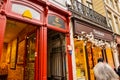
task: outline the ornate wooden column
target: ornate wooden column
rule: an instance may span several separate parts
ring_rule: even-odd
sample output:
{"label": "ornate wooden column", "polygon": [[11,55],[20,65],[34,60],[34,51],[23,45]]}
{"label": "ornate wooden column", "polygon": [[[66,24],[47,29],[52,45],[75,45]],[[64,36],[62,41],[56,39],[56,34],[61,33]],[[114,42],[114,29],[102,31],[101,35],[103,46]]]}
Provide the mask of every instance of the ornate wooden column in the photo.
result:
{"label": "ornate wooden column", "polygon": [[40,63],[39,61],[40,67],[40,71],[39,69],[40,73],[39,72],[40,75],[39,80],[47,80],[47,27],[46,18],[47,20],[48,7],[46,6],[44,10],[44,19],[43,26],[40,27],[40,48],[39,46],[40,54],[39,52],[40,56]]}
{"label": "ornate wooden column", "polygon": [[0,13],[0,59],[1,57],[2,51],[4,39],[4,35],[6,24],[6,19],[5,15],[1,15]]}
{"label": "ornate wooden column", "polygon": [[0,60],[1,58],[2,51],[4,39],[4,35],[6,24],[6,18],[5,14],[4,5],[5,4],[3,0],[1,0],[0,3]]}
{"label": "ornate wooden column", "polygon": [[39,72],[40,75],[39,80],[47,80],[47,27],[42,26],[41,28],[40,26],[40,45],[39,49],[40,53],[39,52],[40,56],[40,60],[39,58],[40,61],[39,63],[40,67],[40,71],[39,69],[40,74]]}
{"label": "ornate wooden column", "polygon": [[72,55],[69,49],[68,48],[69,45],[71,45],[70,42],[70,26],[69,25],[70,21],[70,17],[68,17],[67,24],[67,31],[68,29],[67,33],[68,32],[66,36],[68,37],[66,37],[67,43],[67,52],[68,64],[68,75],[69,73],[68,77],[69,79],[67,80],[73,80],[72,65]]}

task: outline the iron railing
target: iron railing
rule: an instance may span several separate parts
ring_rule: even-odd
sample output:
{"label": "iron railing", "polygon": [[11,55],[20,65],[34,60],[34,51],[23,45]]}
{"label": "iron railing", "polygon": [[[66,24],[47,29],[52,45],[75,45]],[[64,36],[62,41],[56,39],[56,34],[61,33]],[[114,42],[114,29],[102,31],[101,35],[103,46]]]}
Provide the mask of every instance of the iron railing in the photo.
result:
{"label": "iron railing", "polygon": [[84,5],[78,1],[76,0],[74,0],[73,4],[72,2],[72,7],[69,7],[69,10],[73,12],[72,13],[78,14],[79,15],[85,19],[89,20],[100,25],[102,26],[100,27],[111,30],[111,27],[108,27],[107,24],[106,18],[92,9]]}

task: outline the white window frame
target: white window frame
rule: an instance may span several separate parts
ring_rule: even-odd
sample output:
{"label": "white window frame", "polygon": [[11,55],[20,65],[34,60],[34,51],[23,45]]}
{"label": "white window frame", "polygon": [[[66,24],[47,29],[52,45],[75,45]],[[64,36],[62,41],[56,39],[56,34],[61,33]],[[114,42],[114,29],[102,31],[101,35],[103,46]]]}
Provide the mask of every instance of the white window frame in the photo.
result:
{"label": "white window frame", "polygon": [[118,12],[119,10],[118,3],[119,2],[115,1],[115,7]]}
{"label": "white window frame", "polygon": [[[57,6],[58,6],[65,9],[66,11],[67,8],[66,3],[71,1],[67,0],[47,0],[50,2],[56,5]],[[62,3],[59,1],[64,1]]]}
{"label": "white window frame", "polygon": [[92,9],[93,9],[93,7],[92,3],[91,3],[87,1],[86,4],[86,6]]}
{"label": "white window frame", "polygon": [[120,31],[120,30],[117,18],[118,17],[114,16],[115,22],[115,27],[116,33],[118,33],[119,35]]}
{"label": "white window frame", "polygon": [[112,7],[114,7],[113,2],[112,0],[109,0],[109,5]]}

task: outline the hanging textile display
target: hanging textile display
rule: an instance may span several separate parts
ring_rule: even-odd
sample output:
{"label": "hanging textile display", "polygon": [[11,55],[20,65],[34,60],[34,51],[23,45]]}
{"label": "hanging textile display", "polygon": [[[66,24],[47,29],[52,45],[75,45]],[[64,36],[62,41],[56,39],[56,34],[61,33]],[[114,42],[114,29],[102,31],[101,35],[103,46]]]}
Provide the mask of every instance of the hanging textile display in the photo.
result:
{"label": "hanging textile display", "polygon": [[95,80],[93,70],[94,65],[93,64],[93,58],[92,47],[92,43],[91,42],[87,42],[86,46],[86,50],[88,57],[88,68],[90,76],[90,80]]}
{"label": "hanging textile display", "polygon": [[111,48],[106,48],[106,53],[108,64],[112,67],[114,67],[113,57],[112,53]]}
{"label": "hanging textile display", "polygon": [[100,47],[94,47],[92,48],[93,52],[93,60],[95,66],[97,63],[98,58],[102,57],[102,51]]}

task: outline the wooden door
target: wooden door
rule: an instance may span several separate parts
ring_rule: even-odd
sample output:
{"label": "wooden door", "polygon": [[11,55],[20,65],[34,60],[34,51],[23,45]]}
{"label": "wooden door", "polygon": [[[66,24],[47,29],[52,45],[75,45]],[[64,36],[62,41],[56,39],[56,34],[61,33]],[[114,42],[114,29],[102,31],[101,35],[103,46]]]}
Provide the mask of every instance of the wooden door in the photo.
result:
{"label": "wooden door", "polygon": [[25,62],[25,77],[24,75],[25,78],[23,79],[28,80],[35,80],[35,58],[36,48],[35,50],[36,46],[35,48],[36,44],[36,33],[31,33],[33,34],[28,35],[26,41],[26,49]]}

